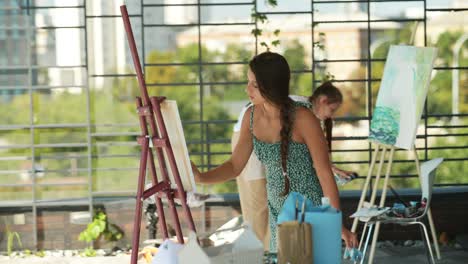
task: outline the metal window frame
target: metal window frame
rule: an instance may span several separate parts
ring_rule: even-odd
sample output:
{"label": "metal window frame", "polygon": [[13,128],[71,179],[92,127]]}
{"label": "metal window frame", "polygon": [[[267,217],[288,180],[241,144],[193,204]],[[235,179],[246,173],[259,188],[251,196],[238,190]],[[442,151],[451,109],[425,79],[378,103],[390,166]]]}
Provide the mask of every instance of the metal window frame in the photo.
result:
{"label": "metal window frame", "polygon": [[[184,122],[184,125],[195,125],[199,127],[200,139],[187,141],[187,144],[196,144],[201,146],[201,151],[190,153],[201,157],[200,167],[209,169],[217,165],[213,161],[213,157],[229,155],[226,151],[212,151],[212,144],[229,144],[231,139],[218,139],[210,137],[208,127],[212,125],[232,125],[235,120],[204,120],[204,85],[240,85],[246,82],[209,82],[203,79],[203,70],[205,66],[220,65],[246,65],[246,61],[218,62],[203,61],[201,26],[243,25],[257,28],[258,24],[254,22],[240,23],[202,23],[201,8],[207,6],[231,6],[240,5],[253,7],[257,13],[267,15],[283,15],[306,14],[311,16],[311,69],[293,70],[292,74],[311,74],[313,89],[321,82],[316,79],[316,68],[319,63],[359,62],[367,64],[367,77],[363,79],[340,79],[335,82],[365,82],[368,101],[367,116],[344,118],[338,118],[337,121],[350,121],[367,120],[369,127],[371,121],[369,117],[372,112],[372,83],[381,80],[377,78],[370,78],[372,71],[372,63],[386,61],[380,58],[372,58],[370,49],[372,22],[422,22],[424,31],[424,43],[427,44],[427,12],[453,12],[468,11],[468,8],[427,8],[427,0],[388,0],[310,1],[310,11],[280,12],[259,12],[256,0],[241,2],[203,3],[199,0],[195,3],[187,4],[146,4],[141,0],[139,14],[131,14],[130,17],[140,17],[141,37],[140,41],[142,49],[143,67],[186,66],[197,66],[198,82],[188,83],[166,83],[148,84],[148,86],[199,86],[199,120]],[[82,10],[83,25],[71,26],[51,26],[33,27],[33,22],[28,20],[28,25],[7,27],[2,25],[0,29],[25,29],[29,43],[31,40],[31,31],[39,29],[76,29],[84,31],[85,64],[72,66],[44,65],[31,65],[31,50],[28,48],[27,65],[0,66],[0,70],[27,70],[29,78],[26,86],[10,88],[0,87],[0,91],[23,89],[29,93],[31,102],[29,124],[16,125],[0,124],[0,131],[29,130],[31,143],[8,146],[0,146],[0,150],[14,148],[30,150],[31,156],[21,156],[1,157],[0,161],[17,160],[30,160],[34,164],[36,148],[51,147],[60,148],[73,146],[87,148],[84,152],[75,156],[87,160],[87,167],[76,169],[81,172],[87,172],[88,196],[80,200],[80,204],[87,205],[91,215],[95,197],[105,194],[132,196],[133,191],[93,191],[93,171],[138,171],[138,168],[93,168],[93,158],[138,158],[138,154],[118,155],[94,155],[92,151],[93,147],[108,146],[138,146],[135,142],[118,142],[111,141],[92,143],[95,137],[111,138],[117,136],[135,136],[139,133],[128,132],[102,133],[92,132],[99,127],[138,127],[138,123],[118,124],[93,124],[90,111],[91,99],[89,84],[90,78],[125,77],[135,77],[135,74],[89,74],[88,40],[89,20],[107,18],[120,18],[120,15],[88,15],[87,1],[83,0],[83,4],[72,6],[35,6],[28,0],[20,12],[29,14],[35,10],[64,8]],[[177,27],[179,26],[196,26],[198,31],[198,61],[191,63],[146,63],[145,44],[145,29],[153,27]],[[367,58],[349,59],[315,60],[313,44],[315,40],[315,23],[327,24],[367,23]],[[33,121],[34,107],[32,97],[35,90],[63,88],[81,88],[86,95],[87,110],[85,123],[44,124],[36,125]],[[64,85],[60,86],[32,85],[32,71],[41,68],[83,68],[86,72],[86,83],[82,85]],[[144,12],[146,7],[188,6],[197,8],[198,18],[197,23],[173,24],[145,23]],[[367,20],[354,20],[324,21],[314,20],[314,4],[336,4],[358,3],[367,4]],[[421,2],[424,7],[424,17],[413,19],[371,19],[370,4],[385,2]],[[34,217],[34,245],[37,245],[37,213],[38,207],[63,205],[70,204],[70,201],[37,199],[36,187],[47,185],[61,186],[74,185],[84,185],[80,183],[58,184],[51,183],[41,184],[34,175],[32,184],[0,184],[0,187],[13,187],[32,186],[32,199],[28,201],[0,201],[0,206],[20,205],[30,207]],[[461,113],[457,115],[445,114],[428,114],[426,106],[422,117],[424,124],[424,134],[416,136],[424,141],[424,146],[416,149],[424,152],[423,159],[429,159],[429,150],[466,149],[468,146],[428,147],[428,138],[451,136],[460,138],[467,137],[467,133],[430,134],[428,129],[440,128],[463,129],[468,127],[464,125],[455,125],[441,126],[428,124],[428,118],[454,117],[467,118],[468,113]],[[78,143],[34,144],[34,130],[44,128],[86,129],[86,142]],[[365,164],[370,162],[373,150],[369,142],[368,148],[352,149],[337,149],[332,152],[368,152],[368,159],[348,162],[335,162],[341,164]],[[341,141],[350,140],[366,141],[367,136],[355,136],[353,137],[336,137],[332,139]],[[435,67],[436,70],[468,70],[466,66],[458,67]],[[446,158],[446,162],[465,162],[468,158]],[[17,173],[25,170],[0,170],[0,174]],[[468,185],[467,183],[442,183],[435,186]],[[259,40],[255,36],[255,54],[258,54]],[[411,178],[417,175],[393,175],[398,178]],[[63,159],[68,158],[50,154],[49,159]],[[45,172],[66,172],[71,170],[45,170]],[[409,162],[405,160],[395,160],[396,163]]]}

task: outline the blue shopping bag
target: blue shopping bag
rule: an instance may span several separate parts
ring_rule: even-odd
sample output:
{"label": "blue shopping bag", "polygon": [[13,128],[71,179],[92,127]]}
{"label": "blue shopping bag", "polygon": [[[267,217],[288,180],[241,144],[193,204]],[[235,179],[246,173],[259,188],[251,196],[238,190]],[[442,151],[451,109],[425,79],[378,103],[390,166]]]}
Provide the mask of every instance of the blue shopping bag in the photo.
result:
{"label": "blue shopping bag", "polygon": [[[341,249],[341,236],[342,216],[341,212],[328,205],[322,206],[314,206],[311,200],[296,192],[290,192],[277,219],[277,225],[287,221],[302,220],[312,225],[313,255],[314,263],[323,264],[337,264],[341,263],[341,258],[342,254]],[[303,216],[301,214],[301,209],[303,206],[305,212]]]}

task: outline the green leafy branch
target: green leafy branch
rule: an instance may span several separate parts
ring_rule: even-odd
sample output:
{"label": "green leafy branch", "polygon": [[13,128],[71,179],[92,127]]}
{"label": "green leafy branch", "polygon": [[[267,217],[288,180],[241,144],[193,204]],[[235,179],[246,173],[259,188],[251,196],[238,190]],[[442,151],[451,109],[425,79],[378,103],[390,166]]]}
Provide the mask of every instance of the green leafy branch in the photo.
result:
{"label": "green leafy branch", "polygon": [[[314,41],[313,44],[313,48],[316,48],[322,52],[325,52],[325,40],[326,34],[323,32],[319,32],[318,35],[318,41]],[[331,73],[327,71],[326,74],[323,75],[322,81],[324,82],[329,81],[333,81],[335,78],[335,76]],[[313,23],[313,27],[317,26],[319,24],[317,23]],[[325,57],[324,59],[326,60]]]}
{"label": "green leafy branch", "polygon": [[[251,34],[256,38],[260,38],[264,32],[264,30],[259,27],[258,24],[259,23],[263,25],[267,23],[268,23],[268,17],[264,14],[258,13],[255,8],[254,6],[251,11],[251,16],[252,22],[254,22],[256,26],[255,28],[251,30]],[[260,44],[261,46],[265,47],[267,51],[269,51],[271,46],[277,47],[280,43],[279,37],[280,31],[281,30],[277,29],[272,32],[275,37],[276,38],[269,43],[265,41],[261,41]],[[266,4],[272,7],[276,7],[277,5],[277,0],[266,0]]]}
{"label": "green leafy branch", "polygon": [[[99,210],[94,216],[92,223],[88,224],[86,229],[79,234],[79,240],[89,242],[95,241],[102,237],[107,241],[116,241],[120,240],[123,236],[123,232],[118,226],[114,224],[110,224],[107,219],[107,217],[105,213]],[[96,252],[92,246],[88,246],[81,254],[82,256],[91,257],[96,256]]]}
{"label": "green leafy branch", "polygon": [[123,236],[123,231],[116,225],[108,222],[106,214],[101,211],[99,211],[94,215],[92,223],[88,224],[86,229],[79,234],[79,240],[89,242],[95,241],[103,236],[106,241],[116,241],[120,240]]}
{"label": "green leafy branch", "polygon": [[7,239],[7,252],[8,256],[11,256],[13,249],[15,237],[19,247],[21,248],[23,247],[22,244],[19,233],[17,232],[10,231],[9,227],[7,225],[6,229]]}

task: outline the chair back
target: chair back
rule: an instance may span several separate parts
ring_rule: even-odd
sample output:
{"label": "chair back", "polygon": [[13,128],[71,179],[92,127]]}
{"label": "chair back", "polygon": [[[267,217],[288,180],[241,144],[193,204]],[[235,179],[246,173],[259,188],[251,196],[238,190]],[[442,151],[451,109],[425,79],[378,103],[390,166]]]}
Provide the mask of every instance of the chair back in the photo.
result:
{"label": "chair back", "polygon": [[436,158],[425,162],[420,166],[421,180],[422,198],[426,198],[426,206],[424,214],[428,210],[430,203],[430,202],[432,195],[432,190],[435,178],[436,170],[437,167],[442,163],[443,159],[444,158]]}

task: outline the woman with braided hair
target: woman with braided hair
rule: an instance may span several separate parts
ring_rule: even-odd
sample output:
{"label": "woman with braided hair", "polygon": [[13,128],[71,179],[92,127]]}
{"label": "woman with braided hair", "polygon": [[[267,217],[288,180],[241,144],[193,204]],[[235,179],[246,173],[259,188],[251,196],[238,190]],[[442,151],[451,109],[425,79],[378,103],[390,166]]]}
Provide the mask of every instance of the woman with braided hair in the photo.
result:
{"label": "woman with braided hair", "polygon": [[[215,169],[202,173],[193,165],[196,183],[216,183],[226,181],[237,177],[245,166],[253,150],[266,169],[268,207],[271,237],[270,242],[270,251],[276,252],[276,224],[278,215],[289,192],[294,191],[300,193],[311,200],[318,206],[321,202],[321,197],[325,196],[330,199],[330,204],[337,209],[340,209],[338,189],[331,170],[327,145],[318,118],[310,111],[311,103],[295,102],[289,98],[290,68],[285,58],[277,53],[265,52],[254,57],[249,63],[247,93],[253,105],[246,112],[242,121],[239,139],[230,159]],[[342,226],[342,238],[348,248],[357,247],[356,235],[352,233],[346,228]]]}
{"label": "woman with braided hair", "polygon": [[[250,157],[242,172],[236,178],[243,220],[249,223],[252,230],[263,244],[266,251],[268,251],[270,246],[269,221],[269,214],[267,198],[265,167],[257,157],[253,151]],[[330,154],[331,153],[332,141],[332,118],[343,102],[343,96],[339,89],[328,80],[314,90],[313,94],[309,97],[294,95],[289,96],[292,100],[302,102],[309,102],[313,105],[311,109],[314,115],[322,122]],[[250,101],[241,111],[237,121],[233,128],[231,140],[231,147],[233,152],[238,143],[242,121],[246,111],[253,105]],[[354,172],[341,169],[331,163],[331,167],[335,177],[336,182],[341,185],[346,184],[358,175]]]}

